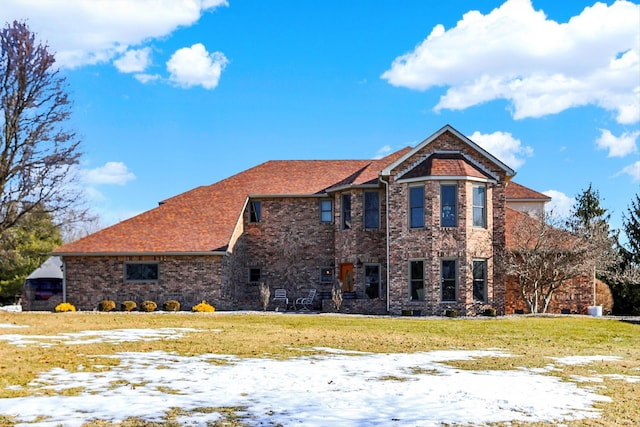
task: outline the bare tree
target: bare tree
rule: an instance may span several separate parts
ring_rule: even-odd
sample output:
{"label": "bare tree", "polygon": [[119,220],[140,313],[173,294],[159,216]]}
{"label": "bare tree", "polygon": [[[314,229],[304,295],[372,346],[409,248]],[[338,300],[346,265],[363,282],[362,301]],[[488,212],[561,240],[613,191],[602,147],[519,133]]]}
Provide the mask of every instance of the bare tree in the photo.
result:
{"label": "bare tree", "polygon": [[546,214],[540,219],[536,218],[514,211],[515,220],[509,223],[507,250],[504,252],[502,262],[506,275],[517,281],[523,298],[529,311],[533,313],[545,313],[554,292],[566,283],[577,277],[583,276],[591,271],[590,256],[592,249],[587,240],[578,237],[559,227],[560,221],[553,218],[550,214]]}
{"label": "bare tree", "polygon": [[270,295],[271,295],[269,286],[264,282],[260,282],[259,285],[259,301],[263,308],[263,311],[266,311],[269,304],[270,299]]}
{"label": "bare tree", "polygon": [[79,143],[74,133],[65,127],[70,117],[71,103],[66,92],[66,82],[54,66],[55,60],[47,45],[36,41],[35,36],[23,22],[15,21],[0,29],[0,236],[36,207],[42,208],[54,217],[77,204],[80,192],[71,185],[74,169],[80,158]]}

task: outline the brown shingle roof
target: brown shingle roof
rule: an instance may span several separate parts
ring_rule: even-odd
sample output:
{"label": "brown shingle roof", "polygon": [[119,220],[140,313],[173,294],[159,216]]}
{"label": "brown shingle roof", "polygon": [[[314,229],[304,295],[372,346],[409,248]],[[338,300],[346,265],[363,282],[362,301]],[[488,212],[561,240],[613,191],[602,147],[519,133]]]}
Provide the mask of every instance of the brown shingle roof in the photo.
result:
{"label": "brown shingle roof", "polygon": [[477,166],[473,164],[460,153],[435,153],[426,159],[407,173],[402,176],[402,178],[410,178],[428,176],[454,177],[463,176],[487,179],[493,178],[487,173]]}
{"label": "brown shingle roof", "polygon": [[377,179],[379,171],[405,153],[406,148],[379,160],[346,160],[270,161],[208,186],[201,186],[163,201],[160,206],[55,250],[55,254],[123,254],[207,252],[226,249],[248,196],[255,195],[304,195],[319,194],[339,183],[346,185],[359,185]]}
{"label": "brown shingle roof", "polygon": [[536,191],[512,181],[511,181],[506,185],[505,195],[508,200],[531,200],[550,201],[551,197]]}

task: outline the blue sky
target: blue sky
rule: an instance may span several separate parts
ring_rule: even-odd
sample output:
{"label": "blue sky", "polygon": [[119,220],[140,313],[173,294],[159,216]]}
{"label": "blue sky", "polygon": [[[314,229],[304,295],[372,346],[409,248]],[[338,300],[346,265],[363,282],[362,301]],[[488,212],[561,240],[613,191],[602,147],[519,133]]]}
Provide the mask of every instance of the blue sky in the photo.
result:
{"label": "blue sky", "polygon": [[576,195],[592,183],[612,217],[612,226],[621,227],[621,217],[640,188],[640,7],[637,2],[531,0],[434,2],[417,0],[236,1],[232,0],[2,0],[0,22],[26,19],[32,31],[48,42],[66,79],[74,105],[71,126],[81,138],[84,155],[78,174],[90,206],[106,226],[156,206],[159,201],[201,185],[207,185],[270,159],[368,159],[418,143],[448,123],[517,170],[515,181],[554,197],[554,210],[566,215]]}

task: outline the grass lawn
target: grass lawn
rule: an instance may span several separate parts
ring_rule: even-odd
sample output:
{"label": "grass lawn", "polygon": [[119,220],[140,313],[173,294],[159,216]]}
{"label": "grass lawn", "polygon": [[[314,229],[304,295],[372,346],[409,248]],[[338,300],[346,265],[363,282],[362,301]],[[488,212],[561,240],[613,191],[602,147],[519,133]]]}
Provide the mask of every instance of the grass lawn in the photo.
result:
{"label": "grass lawn", "polygon": [[[207,354],[232,355],[239,357],[285,359],[300,356],[302,350],[311,355],[319,347],[377,353],[409,353],[439,350],[475,350],[498,349],[513,357],[489,357],[471,360],[446,362],[462,370],[512,370],[522,368],[545,368],[556,358],[575,356],[617,356],[619,360],[604,360],[584,365],[565,365],[562,369],[547,371],[544,375],[558,376],[565,381],[575,381],[580,377],[602,377],[597,393],[611,398],[611,402],[600,402],[595,406],[603,410],[600,418],[566,422],[568,426],[586,425],[601,426],[640,425],[640,381],[632,382],[615,376],[640,378],[640,325],[603,318],[568,316],[465,319],[398,318],[329,315],[249,313],[0,313],[0,398],[24,397],[34,393],[26,386],[40,375],[57,367],[73,372],[82,369],[105,370],[120,363],[116,358],[101,357],[123,352],[141,352],[164,351],[186,356]],[[146,329],[157,330],[162,328],[191,328],[180,336],[152,341],[112,342],[101,340],[80,345],[31,345],[17,346],[4,337],[11,335],[50,337],[68,333],[130,329]],[[102,420],[87,425],[104,426],[173,426],[169,414],[166,421],[160,424],[131,420],[118,425]],[[241,417],[235,417],[235,408],[225,408],[226,416],[220,426],[245,426]],[[12,426],[12,418],[0,416],[0,425]],[[82,392],[82,383],[77,388],[63,391],[70,394]],[[579,387],[595,387],[593,382],[577,382]],[[8,325],[27,326],[9,329]],[[537,423],[521,425],[548,425]]]}

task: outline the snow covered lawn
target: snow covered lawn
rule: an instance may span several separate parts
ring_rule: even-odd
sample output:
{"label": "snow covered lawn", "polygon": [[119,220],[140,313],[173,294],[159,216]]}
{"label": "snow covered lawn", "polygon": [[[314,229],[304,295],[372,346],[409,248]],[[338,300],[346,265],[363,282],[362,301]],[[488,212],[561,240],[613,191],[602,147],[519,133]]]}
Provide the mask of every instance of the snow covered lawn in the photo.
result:
{"label": "snow covered lawn", "polygon": [[[103,356],[118,359],[119,365],[108,367],[92,366],[103,370],[83,368],[74,373],[55,366],[24,387],[34,393],[30,397],[0,399],[0,415],[14,416],[19,426],[80,426],[85,422],[97,419],[119,422],[131,417],[158,422],[167,421],[167,412],[173,408],[181,408],[174,422],[187,426],[203,426],[222,417],[219,408],[236,408],[246,425],[365,426],[438,426],[442,423],[478,424],[513,421],[558,423],[599,417],[600,413],[593,405],[610,399],[598,393],[597,387],[580,385],[585,380],[565,381],[546,373],[573,364],[595,364],[612,358],[608,356],[557,358],[543,369],[485,370],[464,370],[453,367],[449,362],[490,357],[504,358],[510,355],[498,350],[464,351],[460,350],[389,354],[346,352],[328,348],[316,348],[312,355],[300,349],[300,356],[284,360],[206,354],[190,357],[162,351],[121,353]],[[93,331],[55,336],[25,336],[13,333],[0,336],[0,341],[15,346],[83,345],[103,340],[161,340],[192,332],[188,329],[161,328],[157,330],[133,329]],[[640,377],[625,377],[620,381],[639,381]],[[594,375],[586,380],[597,383],[602,378]],[[0,328],[12,328],[16,325],[0,324]]]}

